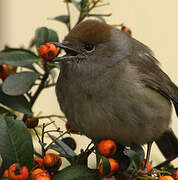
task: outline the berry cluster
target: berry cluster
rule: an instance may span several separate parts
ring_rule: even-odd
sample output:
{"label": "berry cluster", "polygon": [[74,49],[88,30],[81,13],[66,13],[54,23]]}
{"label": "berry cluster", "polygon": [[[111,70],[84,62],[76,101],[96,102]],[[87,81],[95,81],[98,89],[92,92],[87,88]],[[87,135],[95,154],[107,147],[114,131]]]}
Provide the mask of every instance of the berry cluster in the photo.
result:
{"label": "berry cluster", "polygon": [[51,175],[52,173],[52,175],[56,172],[57,172],[60,167],[62,163],[62,159],[61,159],[60,155],[52,153],[47,153],[43,158],[39,158],[35,157],[34,159],[34,163],[33,168],[29,173],[29,169],[25,166],[21,166],[17,163],[13,163],[9,168],[4,171],[3,176],[3,177],[7,177],[10,180],[28,180],[26,179],[33,180],[51,180],[50,174]]}

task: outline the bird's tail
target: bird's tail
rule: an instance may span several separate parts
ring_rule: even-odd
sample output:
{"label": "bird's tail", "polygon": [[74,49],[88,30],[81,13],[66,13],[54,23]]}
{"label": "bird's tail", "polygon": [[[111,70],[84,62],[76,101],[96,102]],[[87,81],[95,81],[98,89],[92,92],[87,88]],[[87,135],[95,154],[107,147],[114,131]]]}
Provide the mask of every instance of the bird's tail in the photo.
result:
{"label": "bird's tail", "polygon": [[158,147],[163,155],[166,159],[167,164],[168,163],[178,157],[178,140],[172,129],[170,129],[164,133],[160,138],[155,141]]}

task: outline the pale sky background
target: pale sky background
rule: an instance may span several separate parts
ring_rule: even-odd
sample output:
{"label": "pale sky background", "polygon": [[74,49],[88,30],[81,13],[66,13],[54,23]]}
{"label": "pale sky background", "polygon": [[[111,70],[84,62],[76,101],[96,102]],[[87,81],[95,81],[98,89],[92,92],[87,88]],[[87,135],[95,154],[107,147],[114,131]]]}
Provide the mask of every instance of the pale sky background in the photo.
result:
{"label": "pale sky background", "polygon": [[[132,29],[133,36],[140,41],[148,45],[155,53],[155,55],[162,65],[163,70],[169,75],[174,82],[178,85],[178,8],[178,1],[176,0],[133,0],[105,0],[105,2],[111,2],[110,6],[98,8],[97,13],[108,13],[112,12],[112,16],[106,19],[109,24],[118,24],[123,23]],[[47,19],[66,13],[66,9],[62,0],[0,0],[0,49],[2,49],[5,44],[7,44],[13,47],[18,47],[22,45],[27,47],[30,40],[34,35],[35,29],[41,26],[46,26],[57,31],[61,41],[68,31],[63,24]],[[60,113],[58,105],[56,100],[54,88],[48,90],[43,92],[39,98],[37,103],[34,107],[36,114],[41,111],[47,114],[58,114]],[[156,147],[152,151],[152,158],[157,163],[163,159]],[[174,112],[172,126],[178,137],[178,120]],[[81,147],[86,147],[88,143],[87,138],[83,137],[77,137],[78,140]],[[74,7],[72,9],[73,21],[78,17]],[[178,159],[173,163],[178,166]]]}

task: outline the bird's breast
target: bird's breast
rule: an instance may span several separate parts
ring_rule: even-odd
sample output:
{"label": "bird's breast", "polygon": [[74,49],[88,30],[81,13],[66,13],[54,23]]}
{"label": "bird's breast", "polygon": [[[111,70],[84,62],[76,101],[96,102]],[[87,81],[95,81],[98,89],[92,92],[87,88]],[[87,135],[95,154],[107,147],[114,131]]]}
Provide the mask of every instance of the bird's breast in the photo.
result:
{"label": "bird's breast", "polygon": [[167,128],[169,123],[171,110],[170,103],[164,97],[153,90],[145,87],[140,80],[137,71],[134,67],[127,65],[127,66],[120,64],[120,65],[106,71],[99,76],[86,79],[71,77],[66,78],[63,73],[59,77],[56,89],[56,93],[62,110],[73,127],[73,128],[94,139],[99,139],[108,138],[113,139],[122,144],[128,144],[133,143],[142,144],[150,141],[160,136]]}

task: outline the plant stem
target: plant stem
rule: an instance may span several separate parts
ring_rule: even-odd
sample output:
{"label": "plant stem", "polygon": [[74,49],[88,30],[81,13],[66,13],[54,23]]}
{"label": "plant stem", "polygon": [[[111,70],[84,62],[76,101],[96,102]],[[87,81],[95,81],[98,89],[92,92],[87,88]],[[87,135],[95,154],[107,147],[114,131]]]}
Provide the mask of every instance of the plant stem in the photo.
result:
{"label": "plant stem", "polygon": [[49,118],[55,118],[53,117],[65,119],[65,116],[59,115],[55,115],[51,114],[53,115],[41,116],[37,117],[40,119]]}
{"label": "plant stem", "polygon": [[111,16],[113,14],[111,13],[107,14],[88,14],[88,16],[96,16],[94,17],[99,16]]}
{"label": "plant stem", "polygon": [[33,106],[36,100],[41,92],[45,86],[45,83],[48,78],[49,74],[46,62],[44,60],[44,70],[45,72],[42,79],[40,84],[38,88],[32,97],[30,102],[31,108]]}
{"label": "plant stem", "polygon": [[70,9],[68,1],[66,1],[66,5],[67,11],[69,18],[69,23],[67,24],[68,30],[69,32],[71,29],[71,16]]}

